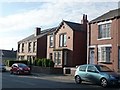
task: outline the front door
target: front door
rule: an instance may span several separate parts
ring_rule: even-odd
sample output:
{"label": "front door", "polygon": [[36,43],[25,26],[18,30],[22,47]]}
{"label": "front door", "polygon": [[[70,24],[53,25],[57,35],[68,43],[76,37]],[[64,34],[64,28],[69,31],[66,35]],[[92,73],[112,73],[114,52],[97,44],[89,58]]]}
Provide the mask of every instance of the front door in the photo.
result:
{"label": "front door", "polygon": [[94,64],[94,49],[90,49],[90,62],[88,63],[93,64]]}

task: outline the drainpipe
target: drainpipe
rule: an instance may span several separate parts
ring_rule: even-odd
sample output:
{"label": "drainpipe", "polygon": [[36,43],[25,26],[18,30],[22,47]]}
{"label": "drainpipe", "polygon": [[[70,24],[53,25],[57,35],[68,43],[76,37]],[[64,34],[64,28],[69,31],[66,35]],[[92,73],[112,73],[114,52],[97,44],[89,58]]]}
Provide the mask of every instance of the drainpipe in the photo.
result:
{"label": "drainpipe", "polygon": [[88,23],[87,26],[87,64],[89,64],[89,48],[90,42],[89,44],[90,40],[90,31],[91,27],[90,29],[90,23]]}

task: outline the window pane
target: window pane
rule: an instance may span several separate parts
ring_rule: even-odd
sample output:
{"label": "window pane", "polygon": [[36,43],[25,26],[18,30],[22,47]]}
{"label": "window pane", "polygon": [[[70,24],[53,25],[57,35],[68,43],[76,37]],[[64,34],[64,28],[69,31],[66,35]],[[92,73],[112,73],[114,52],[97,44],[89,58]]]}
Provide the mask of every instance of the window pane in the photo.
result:
{"label": "window pane", "polygon": [[81,71],[86,71],[86,67],[88,66],[80,66],[79,69]]}
{"label": "window pane", "polygon": [[53,47],[53,36],[50,36],[50,47]]}
{"label": "window pane", "polygon": [[111,48],[110,47],[106,47],[106,61],[109,62],[110,62],[110,58]]}
{"label": "window pane", "polygon": [[57,62],[56,57],[57,56],[55,51],[54,53],[54,62],[56,66]]}
{"label": "window pane", "polygon": [[64,34],[64,46],[66,46],[66,34]]}
{"label": "window pane", "polygon": [[88,66],[87,72],[88,71],[89,72],[93,72],[97,71],[95,67],[93,66]]}
{"label": "window pane", "polygon": [[110,33],[111,23],[106,23],[108,24],[103,24],[98,26],[98,38],[105,38],[110,37]]}
{"label": "window pane", "polygon": [[[99,48],[98,49],[98,60],[101,61],[106,62],[110,62],[110,52],[111,54],[110,50],[111,52],[111,47],[101,47]],[[100,52],[100,50],[101,50],[101,51]]]}
{"label": "window pane", "polygon": [[61,54],[62,53],[58,52],[58,65],[61,64]]}
{"label": "window pane", "polygon": [[60,35],[60,45],[62,48],[63,42],[63,35]]}

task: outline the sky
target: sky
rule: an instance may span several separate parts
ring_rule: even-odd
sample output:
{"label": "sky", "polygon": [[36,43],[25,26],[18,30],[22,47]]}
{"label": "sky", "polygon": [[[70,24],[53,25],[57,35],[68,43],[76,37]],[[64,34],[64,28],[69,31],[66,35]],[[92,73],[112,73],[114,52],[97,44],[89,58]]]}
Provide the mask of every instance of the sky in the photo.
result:
{"label": "sky", "polygon": [[34,33],[35,33],[35,28],[37,27],[41,27],[42,30],[58,26],[61,22],[63,20],[65,20],[73,22],[80,23],[82,18],[82,15],[85,14],[89,17],[88,18],[89,21],[96,18],[101,15],[111,10],[116,9],[119,7],[118,2],[120,0],[111,0],[109,3],[109,0],[103,0],[99,1],[95,0],[92,0],[92,2],[89,0],[79,1],[81,0],[1,0],[0,3],[0,49],[11,50],[13,47],[15,51],[16,49],[17,51],[17,42],[25,38]]}

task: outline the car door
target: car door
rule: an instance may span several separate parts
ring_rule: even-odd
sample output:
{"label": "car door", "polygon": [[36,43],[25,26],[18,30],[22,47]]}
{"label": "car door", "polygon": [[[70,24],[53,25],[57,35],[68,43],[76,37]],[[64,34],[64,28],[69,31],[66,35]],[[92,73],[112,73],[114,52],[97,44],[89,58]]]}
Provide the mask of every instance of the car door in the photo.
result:
{"label": "car door", "polygon": [[83,65],[79,67],[79,76],[80,76],[82,80],[83,80],[87,79],[85,78],[86,70],[87,65]]}
{"label": "car door", "polygon": [[87,67],[86,77],[87,81],[93,82],[94,83],[98,83],[99,81],[100,76],[99,72],[95,66],[93,65],[91,65]]}

